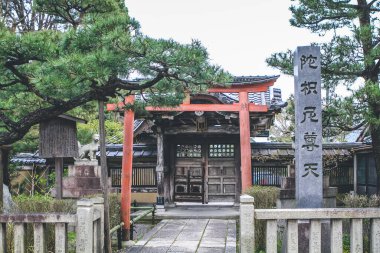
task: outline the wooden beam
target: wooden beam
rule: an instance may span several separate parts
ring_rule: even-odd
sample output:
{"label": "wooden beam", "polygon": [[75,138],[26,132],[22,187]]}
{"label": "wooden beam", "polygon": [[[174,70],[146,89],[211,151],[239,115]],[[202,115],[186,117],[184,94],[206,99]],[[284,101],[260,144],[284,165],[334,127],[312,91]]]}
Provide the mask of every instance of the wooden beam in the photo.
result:
{"label": "wooden beam", "polygon": [[[145,109],[148,111],[157,111],[155,112],[163,111],[161,112],[168,111],[209,111],[213,112],[218,111],[222,111],[235,112],[240,111],[240,104],[236,103],[232,104],[182,104],[176,107],[159,107],[147,106]],[[265,105],[260,105],[249,103],[248,106],[247,111],[254,112],[267,112],[269,108]]]}
{"label": "wooden beam", "polygon": [[249,101],[247,92],[239,92],[240,109],[239,113],[240,131],[240,143],[241,165],[241,170],[242,190],[242,194],[249,187],[252,185],[251,161],[251,156],[250,133],[250,129],[249,106]]}
{"label": "wooden beam", "polygon": [[[122,167],[121,190],[121,218],[124,223],[123,230],[123,240],[127,242],[130,238],[130,234],[134,231],[130,231],[130,224],[131,202],[131,194],[132,174],[133,152],[133,139],[134,117],[134,112],[131,110],[126,110],[124,116],[124,133],[123,148]],[[131,96],[126,97],[126,103],[133,104],[134,100],[134,95],[129,95]]]}

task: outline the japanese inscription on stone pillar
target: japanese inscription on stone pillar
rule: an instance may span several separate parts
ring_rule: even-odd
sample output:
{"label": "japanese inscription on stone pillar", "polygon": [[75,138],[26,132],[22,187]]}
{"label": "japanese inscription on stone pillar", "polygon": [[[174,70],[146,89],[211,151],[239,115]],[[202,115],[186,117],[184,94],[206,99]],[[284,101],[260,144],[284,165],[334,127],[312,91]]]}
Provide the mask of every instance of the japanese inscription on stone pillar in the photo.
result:
{"label": "japanese inscription on stone pillar", "polygon": [[297,47],[294,56],[294,68],[295,86],[294,90],[295,96],[295,155],[296,177],[296,197],[297,207],[302,208],[318,208],[323,206],[323,184],[322,161],[322,115],[321,108],[321,74],[320,51],[319,47],[309,46]]}

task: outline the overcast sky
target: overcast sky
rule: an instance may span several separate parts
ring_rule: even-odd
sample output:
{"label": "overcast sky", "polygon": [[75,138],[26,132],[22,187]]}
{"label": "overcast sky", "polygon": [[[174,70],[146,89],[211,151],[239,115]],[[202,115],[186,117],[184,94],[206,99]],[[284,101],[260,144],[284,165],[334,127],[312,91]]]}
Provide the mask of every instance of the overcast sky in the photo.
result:
{"label": "overcast sky", "polygon": [[[290,0],[179,0],[125,0],[130,14],[140,22],[143,33],[155,38],[172,38],[178,42],[189,43],[193,39],[200,40],[207,49],[213,62],[221,66],[234,75],[267,75],[280,74],[278,71],[267,66],[265,61],[272,53],[289,49],[293,50],[298,46],[308,45],[312,42],[322,40],[317,35],[311,34],[308,30],[291,27],[289,21],[291,15],[289,8],[291,4]],[[274,86],[282,89],[284,101],[293,91],[293,78],[282,75]]]}

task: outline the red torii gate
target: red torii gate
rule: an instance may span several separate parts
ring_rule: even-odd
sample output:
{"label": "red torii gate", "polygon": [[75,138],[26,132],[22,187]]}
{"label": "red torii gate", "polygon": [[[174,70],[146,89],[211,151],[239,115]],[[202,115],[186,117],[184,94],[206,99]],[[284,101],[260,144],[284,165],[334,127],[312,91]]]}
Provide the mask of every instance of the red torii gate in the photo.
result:
{"label": "red torii gate", "polygon": [[[241,167],[242,192],[252,185],[251,160],[250,129],[250,123],[249,112],[268,112],[268,105],[258,105],[249,102],[248,93],[257,92],[266,92],[269,86],[273,85],[276,79],[272,79],[261,83],[250,83],[242,85],[236,85],[232,84],[228,87],[222,86],[208,89],[209,93],[239,93],[239,102],[231,104],[191,104],[189,99],[185,99],[183,103],[176,107],[155,107],[149,106],[144,109],[151,112],[178,111],[214,111],[239,112],[240,141]],[[132,163],[133,161],[133,138],[134,112],[131,110],[125,110],[124,117],[124,131],[123,150],[122,165],[121,188],[121,217],[124,224],[123,228],[124,232],[124,239],[129,241],[130,231],[130,214],[131,192]],[[134,100],[134,95],[127,96],[124,103],[114,104],[107,104],[107,110],[112,111],[122,108],[127,104],[133,104]]]}

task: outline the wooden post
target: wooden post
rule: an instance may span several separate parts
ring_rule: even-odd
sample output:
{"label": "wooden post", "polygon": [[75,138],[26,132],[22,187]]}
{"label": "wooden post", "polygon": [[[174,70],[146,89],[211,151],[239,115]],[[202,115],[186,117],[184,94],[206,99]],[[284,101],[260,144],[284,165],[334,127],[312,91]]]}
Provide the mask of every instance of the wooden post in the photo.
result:
{"label": "wooden post", "polygon": [[56,157],[55,160],[55,164],[56,188],[56,199],[62,199],[63,194],[62,193],[62,186],[63,168],[63,158],[61,157]]}
{"label": "wooden post", "polygon": [[[128,241],[130,238],[130,223],[131,201],[132,168],[133,156],[133,139],[134,117],[134,112],[131,110],[126,110],[124,114],[124,131],[123,150],[122,167],[121,190],[121,218],[124,223],[123,228],[123,241]],[[125,104],[133,104],[134,100],[134,95],[129,95],[131,96],[126,97]]]}
{"label": "wooden post", "polygon": [[105,129],[104,106],[104,102],[99,100],[99,124],[100,146],[100,153],[101,175],[101,179],[103,191],[104,207],[103,213],[104,217],[104,231],[101,232],[105,235],[100,238],[104,238],[104,242],[101,245],[101,252],[111,253],[112,251],[111,245],[110,230],[109,204],[109,194],[108,179],[107,160],[106,156]]}
{"label": "wooden post", "polygon": [[157,186],[157,194],[159,199],[157,199],[157,204],[162,205],[164,205],[164,200],[162,204],[162,198],[164,198],[164,150],[163,135],[161,127],[157,127],[157,164],[156,168]]}
{"label": "wooden post", "polygon": [[242,194],[248,188],[252,185],[251,160],[250,132],[249,104],[248,96],[248,92],[239,92],[239,99],[240,109],[239,113],[240,129],[240,143],[241,165],[241,170],[242,190]]}

